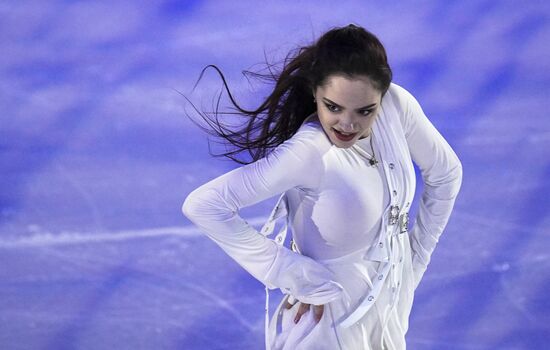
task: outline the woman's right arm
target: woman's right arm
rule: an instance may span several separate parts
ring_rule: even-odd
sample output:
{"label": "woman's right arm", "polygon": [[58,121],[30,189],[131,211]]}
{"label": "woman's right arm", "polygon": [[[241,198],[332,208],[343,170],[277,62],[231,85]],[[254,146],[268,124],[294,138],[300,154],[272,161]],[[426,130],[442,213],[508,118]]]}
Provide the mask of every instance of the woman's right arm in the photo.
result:
{"label": "woman's right arm", "polygon": [[316,143],[319,137],[326,137],[312,126],[305,123],[294,136],[280,145],[266,157],[252,163],[233,170],[201,186],[188,195],[182,207],[183,213],[242,267],[258,280],[270,288],[280,288],[305,303],[320,305],[341,297],[342,287],[332,280],[332,273],[321,264],[306,256],[300,255],[264,236],[246,222],[238,213],[239,209],[249,206],[274,196],[294,187],[314,188],[318,186],[323,168],[321,155]]}

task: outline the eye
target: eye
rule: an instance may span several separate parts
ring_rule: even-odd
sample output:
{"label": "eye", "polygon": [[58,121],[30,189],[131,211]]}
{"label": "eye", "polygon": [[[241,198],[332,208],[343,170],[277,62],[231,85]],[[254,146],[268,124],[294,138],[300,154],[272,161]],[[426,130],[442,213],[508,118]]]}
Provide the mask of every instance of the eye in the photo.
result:
{"label": "eye", "polygon": [[330,111],[333,112],[338,112],[339,110],[340,109],[336,106],[331,104],[325,103],[326,108]]}
{"label": "eye", "polygon": [[361,113],[362,116],[369,116],[372,112],[375,109],[369,109],[367,110],[363,110]]}

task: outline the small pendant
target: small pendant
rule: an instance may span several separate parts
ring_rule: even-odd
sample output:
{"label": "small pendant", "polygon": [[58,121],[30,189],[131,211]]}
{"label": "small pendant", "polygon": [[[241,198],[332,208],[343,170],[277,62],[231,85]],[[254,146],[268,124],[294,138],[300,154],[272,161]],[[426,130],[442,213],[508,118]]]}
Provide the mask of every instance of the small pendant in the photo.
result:
{"label": "small pendant", "polygon": [[378,162],[375,158],[371,158],[370,160],[369,158],[369,163],[371,166],[375,166],[376,167],[378,163]]}

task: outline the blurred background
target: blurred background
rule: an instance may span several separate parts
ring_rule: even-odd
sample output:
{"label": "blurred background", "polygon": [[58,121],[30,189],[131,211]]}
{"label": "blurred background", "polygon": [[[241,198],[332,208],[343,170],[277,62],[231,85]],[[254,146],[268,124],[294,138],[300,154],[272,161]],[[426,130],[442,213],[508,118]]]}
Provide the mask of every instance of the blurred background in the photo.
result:
{"label": "blurred background", "polygon": [[[245,79],[242,69],[261,69],[263,63],[280,61],[291,49],[310,43],[330,28],[355,23],[375,33],[386,46],[396,82],[417,97],[427,115],[459,155],[464,167],[463,185],[451,218],[416,295],[407,335],[408,349],[545,349],[550,339],[550,123],[548,119],[550,95],[550,4],[544,1],[310,1],[47,1],[4,1],[0,3],[0,293],[0,349],[263,349],[263,287],[186,220],[179,209],[189,191],[238,165],[209,155],[206,135],[184,116],[193,110],[178,91],[189,97],[198,106],[210,107],[223,86],[219,78],[211,69],[194,91],[190,92],[204,65],[215,64],[222,69],[236,98],[245,107],[255,107],[271,86]],[[276,198],[243,210],[242,215],[253,224],[262,225]]]}

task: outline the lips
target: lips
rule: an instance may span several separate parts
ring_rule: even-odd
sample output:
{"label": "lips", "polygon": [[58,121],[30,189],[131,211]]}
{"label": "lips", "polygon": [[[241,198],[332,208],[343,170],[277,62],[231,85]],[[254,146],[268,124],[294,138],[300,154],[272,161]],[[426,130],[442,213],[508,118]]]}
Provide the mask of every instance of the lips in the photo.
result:
{"label": "lips", "polygon": [[348,135],[340,133],[338,130],[334,129],[332,129],[337,138],[342,141],[349,141],[353,139],[357,134],[357,133],[350,134]]}

